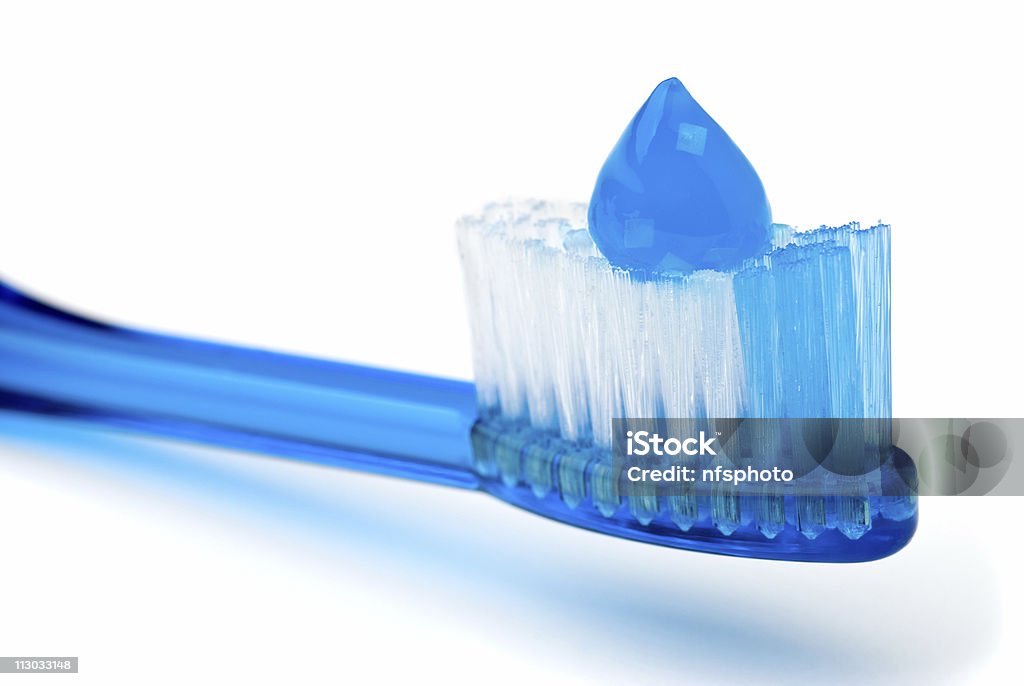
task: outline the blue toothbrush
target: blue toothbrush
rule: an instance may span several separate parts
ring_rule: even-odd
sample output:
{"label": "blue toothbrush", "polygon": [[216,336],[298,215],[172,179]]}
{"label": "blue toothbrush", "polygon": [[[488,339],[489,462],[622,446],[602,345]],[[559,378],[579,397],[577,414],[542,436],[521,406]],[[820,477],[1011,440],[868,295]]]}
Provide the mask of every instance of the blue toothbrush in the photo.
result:
{"label": "blue toothbrush", "polygon": [[[602,171],[586,221],[587,207],[533,203],[496,205],[460,225],[460,236],[474,336],[477,384],[453,381],[152,334],[95,322],[46,305],[0,282],[0,407],[70,417],[136,430],[324,464],[488,492],[512,504],[565,523],[630,539],[693,550],[765,558],[813,561],[863,561],[885,556],[906,545],[917,523],[914,489],[879,490],[873,485],[906,477],[908,466],[891,459],[869,475],[862,491],[812,494],[772,490],[763,492],[632,491],[613,467],[614,417],[889,417],[888,227],[823,229],[805,234],[772,223],[759,179],[733,143],[675,79],[660,85],[622,137]],[[719,231],[701,230],[710,221]]]}

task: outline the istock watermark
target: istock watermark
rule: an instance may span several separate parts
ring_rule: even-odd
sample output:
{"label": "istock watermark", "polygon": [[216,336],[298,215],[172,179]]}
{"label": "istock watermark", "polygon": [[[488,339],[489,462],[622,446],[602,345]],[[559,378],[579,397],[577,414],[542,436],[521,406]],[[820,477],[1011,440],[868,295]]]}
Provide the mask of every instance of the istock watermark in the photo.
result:
{"label": "istock watermark", "polygon": [[882,419],[814,418],[622,418],[613,421],[612,466],[620,483],[646,493],[664,491],[669,494],[681,484],[690,492],[713,494],[724,485],[751,494],[768,491],[804,495],[1024,495],[1024,468],[1014,463],[1014,454],[1024,446],[1024,419],[910,418]]}

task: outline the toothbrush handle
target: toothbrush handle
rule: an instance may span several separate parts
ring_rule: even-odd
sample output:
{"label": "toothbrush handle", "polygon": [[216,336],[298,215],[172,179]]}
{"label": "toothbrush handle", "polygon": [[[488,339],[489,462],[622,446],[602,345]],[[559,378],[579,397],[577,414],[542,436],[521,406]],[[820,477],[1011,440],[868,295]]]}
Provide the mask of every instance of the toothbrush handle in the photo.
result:
{"label": "toothbrush handle", "polygon": [[326,464],[469,488],[479,486],[472,468],[470,432],[477,415],[473,384],[165,336],[112,326],[75,316],[27,297],[0,281],[0,407],[27,411],[64,414],[153,433]]}

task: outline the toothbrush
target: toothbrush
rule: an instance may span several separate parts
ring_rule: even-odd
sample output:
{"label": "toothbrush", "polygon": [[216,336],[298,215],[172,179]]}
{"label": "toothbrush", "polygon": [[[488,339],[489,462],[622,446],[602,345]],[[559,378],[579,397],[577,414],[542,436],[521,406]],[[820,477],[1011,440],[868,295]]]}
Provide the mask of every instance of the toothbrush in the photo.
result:
{"label": "toothbrush", "polygon": [[[617,418],[822,417],[889,417],[888,228],[851,226],[800,233],[772,221],[760,180],[736,147],[676,79],[662,83],[630,124],[602,171],[589,208],[540,202],[496,204],[459,225],[477,372],[474,384],[165,336],[100,323],[51,307],[0,282],[0,408],[86,419],[106,425],[323,464],[483,491],[544,517],[603,533],[671,547],[751,557],[808,561],[863,561],[890,555],[909,541],[918,513],[906,461],[896,454],[847,491],[679,487],[647,489],[626,484],[612,457]],[[667,176],[708,190],[680,201],[659,184]],[[700,221],[719,227],[717,232],[700,231]]]}

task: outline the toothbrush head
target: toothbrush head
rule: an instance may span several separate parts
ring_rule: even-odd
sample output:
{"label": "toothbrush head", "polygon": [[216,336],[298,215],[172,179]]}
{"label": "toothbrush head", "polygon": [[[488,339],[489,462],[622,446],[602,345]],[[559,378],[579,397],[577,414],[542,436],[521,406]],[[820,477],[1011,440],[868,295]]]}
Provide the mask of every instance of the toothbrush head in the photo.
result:
{"label": "toothbrush head", "polygon": [[[905,545],[915,529],[917,512],[913,463],[891,445],[885,429],[878,429],[860,448],[875,446],[875,465],[854,475],[801,471],[794,483],[632,483],[621,460],[623,427],[643,422],[689,421],[711,426],[721,418],[840,418],[889,426],[888,226],[862,230],[855,225],[802,232],[776,224],[771,229],[771,250],[728,270],[639,274],[614,267],[600,253],[587,232],[585,206],[528,202],[496,204],[460,223],[459,234],[472,325],[480,418],[472,432],[475,467],[485,490],[513,504],[560,521],[627,538],[681,548],[745,556],[805,561],[861,561],[884,557]],[[788,467],[800,458],[793,450],[772,449],[758,466]],[[695,456],[689,463],[695,468],[716,465]]]}
{"label": "toothbrush head", "polygon": [[[916,529],[916,472],[912,460],[900,449],[892,447],[874,471],[841,487],[810,478],[810,485],[798,479],[792,492],[770,485],[710,484],[674,482],[636,484],[627,479],[627,473],[606,451],[557,438],[547,433],[496,418],[477,422],[472,435],[475,464],[483,489],[508,503],[564,523],[623,538],[687,550],[779,560],[830,562],[860,562],[886,557],[905,546]],[[697,474],[707,467],[694,466]]]}

